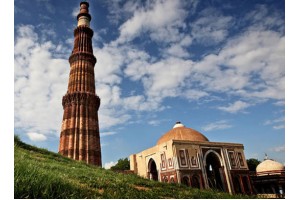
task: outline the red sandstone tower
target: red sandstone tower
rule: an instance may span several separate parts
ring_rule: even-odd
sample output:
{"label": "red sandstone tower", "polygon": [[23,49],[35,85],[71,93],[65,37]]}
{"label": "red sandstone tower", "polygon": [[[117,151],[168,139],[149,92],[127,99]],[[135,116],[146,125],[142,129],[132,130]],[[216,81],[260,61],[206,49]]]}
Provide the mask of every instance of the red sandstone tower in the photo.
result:
{"label": "red sandstone tower", "polygon": [[93,31],[90,26],[91,17],[88,10],[89,6],[89,2],[80,2],[80,11],[77,17],[78,24],[76,29],[74,31],[74,47],[71,56],[69,57],[70,71],[67,94],[62,98],[62,103],[64,111],[60,139],[59,153],[73,159],[86,161],[86,163],[96,165],[102,167],[98,117],[97,113],[100,106],[100,99],[95,92],[95,88],[94,67],[96,62],[96,58],[93,54],[92,41]]}

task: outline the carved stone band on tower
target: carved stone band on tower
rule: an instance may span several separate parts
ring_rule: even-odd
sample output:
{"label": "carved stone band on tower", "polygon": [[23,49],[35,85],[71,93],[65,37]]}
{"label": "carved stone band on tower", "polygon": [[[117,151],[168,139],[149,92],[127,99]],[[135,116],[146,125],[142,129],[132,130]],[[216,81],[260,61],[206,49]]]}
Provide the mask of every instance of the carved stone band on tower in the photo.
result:
{"label": "carved stone band on tower", "polygon": [[89,13],[89,2],[80,2],[80,11],[77,17],[77,26],[74,31],[74,47],[71,55],[69,58],[70,70],[67,94],[62,98],[62,103],[64,111],[60,137],[59,153],[72,159],[86,161],[86,163],[96,165],[102,167],[101,155],[100,135],[98,119],[98,115],[97,113],[100,106],[100,99],[95,92],[95,86],[94,67],[97,60],[93,54],[92,41],[93,31],[90,27],[91,16]]}

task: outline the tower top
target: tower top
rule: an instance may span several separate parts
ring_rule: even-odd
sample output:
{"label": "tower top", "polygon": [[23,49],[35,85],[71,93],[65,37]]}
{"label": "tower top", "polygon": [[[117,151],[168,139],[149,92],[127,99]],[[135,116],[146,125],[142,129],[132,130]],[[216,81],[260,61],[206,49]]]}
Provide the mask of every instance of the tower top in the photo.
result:
{"label": "tower top", "polygon": [[77,14],[78,26],[88,26],[88,27],[90,26],[91,16],[89,13],[89,3],[85,1],[81,1],[83,2],[80,2],[80,11],[78,15]]}

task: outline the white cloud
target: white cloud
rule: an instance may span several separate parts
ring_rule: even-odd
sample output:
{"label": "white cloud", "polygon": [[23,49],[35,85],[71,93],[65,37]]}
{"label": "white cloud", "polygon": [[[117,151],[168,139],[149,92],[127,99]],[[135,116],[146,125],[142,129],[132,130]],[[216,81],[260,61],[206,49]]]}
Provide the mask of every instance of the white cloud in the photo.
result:
{"label": "white cloud", "polygon": [[197,100],[205,96],[206,96],[210,95],[206,92],[195,89],[189,89],[185,91],[184,90],[181,96],[187,99],[192,100]]}
{"label": "white cloud", "polygon": [[160,120],[151,120],[147,122],[149,123],[148,124],[155,126],[159,126],[157,125],[161,124],[162,121]]}
{"label": "white cloud", "polygon": [[138,60],[133,60],[133,62],[129,63],[125,69],[124,72],[125,75],[129,77],[133,81],[137,81],[142,79],[147,73],[147,69],[149,65],[150,64],[147,61],[143,60],[136,59]]}
{"label": "white cloud", "polygon": [[189,99],[190,98],[199,98],[206,95],[206,93],[198,91],[190,90],[185,90],[184,87],[186,86],[185,79],[190,75],[193,62],[171,57],[167,59],[152,63],[145,59],[137,61],[133,61],[132,63],[128,64],[124,71],[127,76],[133,81],[141,80],[143,84],[145,93],[145,97],[138,97],[141,99],[146,99],[147,106],[152,105],[155,107],[159,105],[165,97],[174,97],[187,95]]}
{"label": "white cloud", "polygon": [[200,16],[196,21],[191,24],[192,30],[191,35],[192,33],[193,38],[203,44],[215,44],[223,41],[227,38],[229,29],[233,23],[233,18],[230,16],[225,16],[220,13],[217,9],[213,8],[206,8],[200,12]]}
{"label": "white cloud", "polygon": [[100,132],[100,136],[103,137],[117,134],[117,132]]}
{"label": "white cloud", "polygon": [[240,111],[242,111],[246,108],[250,106],[251,104],[241,101],[237,101],[227,106],[224,106],[216,107],[220,110],[231,113],[236,113]]}
{"label": "white cloud", "polygon": [[285,105],[285,101],[278,101],[274,103],[274,105],[279,106],[284,106]]}
{"label": "white cloud", "polygon": [[213,122],[205,125],[205,126],[202,127],[203,131],[207,131],[220,130],[227,129],[232,127],[231,123],[230,125],[226,120],[221,120],[219,121]]}
{"label": "white cloud", "polygon": [[157,0],[150,3],[145,6],[135,10],[132,17],[120,26],[120,36],[118,42],[122,43],[123,42],[130,41],[134,38],[138,36],[142,32],[150,32],[150,36],[153,40],[162,41],[177,41],[178,37],[177,27],[182,25],[186,14],[186,11],[182,8],[179,0],[169,0],[161,1]]}
{"label": "white cloud", "polygon": [[[33,132],[41,132],[44,134],[50,134],[54,133],[59,134],[63,111],[61,104],[61,99],[66,91],[68,75],[69,64],[67,60],[56,58],[52,56],[51,51],[55,51],[56,47],[52,42],[39,42],[38,37],[34,30],[33,26],[18,26],[15,44],[15,99],[15,127],[29,130]],[[62,111],[60,117],[58,117],[58,111]]]}
{"label": "white cloud", "polygon": [[147,75],[142,78],[145,90],[148,97],[156,99],[160,101],[166,97],[176,97],[180,95],[182,89],[185,85],[185,79],[189,76],[191,72],[192,62],[190,61],[186,61],[181,59],[173,58],[168,58],[170,59],[160,61],[152,64],[148,65],[146,69]]}
{"label": "white cloud", "polygon": [[276,130],[282,129],[286,128],[285,127],[284,123],[285,119],[284,117],[279,117],[281,118],[271,119],[273,120],[268,120],[264,122],[264,125],[272,125],[272,128]]}
{"label": "white cloud", "polygon": [[38,133],[34,132],[28,132],[27,135],[31,141],[43,141],[47,140],[47,137],[43,134]]}
{"label": "white cloud", "polygon": [[191,36],[187,35],[186,35],[183,37],[182,35],[181,39],[177,41],[170,44],[170,46],[161,52],[166,55],[164,56],[166,57],[172,56],[182,58],[186,58],[190,57],[190,53],[187,51],[187,47],[191,45],[193,41],[193,39]]}
{"label": "white cloud", "polygon": [[[133,81],[141,80],[144,86],[146,92],[146,96],[151,99],[155,99],[160,102],[167,97],[176,97],[188,89],[202,91],[208,94],[211,92],[218,92],[231,94],[249,99],[254,99],[256,103],[260,100],[271,99],[284,99],[284,37],[275,32],[269,31],[253,31],[247,31],[234,39],[230,39],[218,55],[210,54],[199,60],[192,60],[167,56],[163,59],[152,62],[146,59],[136,61],[128,64],[124,71]],[[236,112],[251,105],[248,103],[237,102],[233,107],[220,107],[221,111]]]}
{"label": "white cloud", "polygon": [[72,10],[72,14],[71,12],[72,17],[75,17],[73,18],[77,17],[78,13],[79,15],[80,10],[79,5],[78,5],[74,6],[74,8]]}
{"label": "white cloud", "polygon": [[[133,82],[142,81],[145,93],[126,98],[122,101],[130,108],[136,110],[144,110],[144,107],[130,102],[135,102],[141,105],[153,105],[155,109],[159,108],[163,101],[167,97],[176,97],[180,96],[192,100],[196,100],[212,92],[221,92],[248,98],[256,99],[256,103],[261,99],[284,99],[284,37],[279,33],[262,29],[257,30],[251,27],[243,33],[229,40],[221,50],[218,55],[210,54],[199,60],[188,60],[189,53],[186,49],[201,32],[205,33],[202,27],[210,27],[206,35],[213,38],[214,42],[219,42],[225,39],[228,35],[227,31],[233,22],[232,16],[225,16],[217,10],[212,8],[203,10],[200,14],[200,16],[192,26],[194,34],[179,34],[177,31],[181,28],[185,27],[184,21],[186,14],[182,5],[177,1],[154,1],[143,6],[140,4],[128,12],[132,12],[132,17],[123,23],[120,28],[120,36],[116,42],[112,42],[108,49],[110,50],[106,56],[112,56],[109,63],[113,62],[117,63],[110,69],[116,69],[111,77],[107,83],[118,79],[118,73],[122,73],[121,65],[125,63],[125,67],[124,72]],[[142,51],[137,50],[132,46],[125,48],[120,42],[130,41],[142,33],[149,33],[151,38],[156,41],[167,42],[171,43],[166,48],[162,50],[163,55],[163,59],[158,60],[155,58],[150,60],[150,55]],[[248,103],[237,102],[233,107],[221,107],[219,108],[229,112],[237,112],[251,105]],[[167,14],[166,18],[162,20],[153,20],[160,18],[162,9],[167,5],[174,10],[181,11],[176,14],[172,12]],[[127,52],[142,53],[143,57],[130,58]],[[168,33],[170,23],[174,29],[172,34]],[[171,35],[177,39],[170,39]],[[216,31],[216,35],[211,33]],[[184,16],[180,19],[177,17]],[[104,47],[102,50],[106,51]]]}
{"label": "white cloud", "polygon": [[279,28],[279,30],[283,32],[284,30],[284,16],[281,16],[277,10],[272,9],[272,6],[259,4],[260,5],[256,5],[256,9],[246,14],[245,19],[249,20],[251,23],[255,24],[256,28]]}
{"label": "white cloud", "polygon": [[111,161],[109,162],[104,164],[104,168],[106,169],[110,169],[111,167],[116,165],[118,163],[116,162]]}
{"label": "white cloud", "polygon": [[[137,77],[141,77],[144,73],[140,70],[143,69],[143,63],[149,63],[145,61],[150,60],[150,56],[144,51],[142,51],[130,46],[117,46],[114,44],[108,44],[101,48],[94,47],[94,53],[95,57],[100,59],[95,66],[95,70],[96,84],[100,84],[117,85],[121,82],[122,78],[122,67],[125,65],[135,66],[134,71],[134,75],[141,74]],[[128,71],[126,72],[130,74],[132,72]],[[136,73],[136,70],[139,70],[138,73]]]}
{"label": "white cloud", "polygon": [[96,65],[95,66],[95,79],[97,84],[102,83],[104,83],[112,85],[117,84],[121,82],[120,72],[120,68],[122,65],[125,58],[124,57],[123,53],[120,49],[109,46],[105,46],[101,49],[96,47],[94,49],[94,54],[96,58],[100,59],[102,60],[97,61]]}
{"label": "white cloud", "polygon": [[[106,143],[101,141],[101,147],[108,146],[109,144],[110,143]],[[100,132],[100,134],[101,134],[101,133]]]}
{"label": "white cloud", "polygon": [[100,128],[102,128],[102,130],[105,130],[111,127],[118,125],[123,124],[128,121],[132,117],[128,114],[124,113],[124,111],[120,110],[119,111],[114,109],[101,109],[99,115]]}
{"label": "white cloud", "polygon": [[195,64],[195,71],[193,74],[193,80],[198,82],[209,91],[226,92],[236,95],[249,98],[266,99],[274,99],[281,100],[285,98],[284,85],[285,76],[284,67],[285,66],[284,59],[284,38],[285,37],[274,31],[259,31],[249,30],[240,35],[240,36],[230,40],[227,43],[217,55],[209,54]]}
{"label": "white cloud", "polygon": [[54,14],[56,10],[54,6],[53,7],[53,3],[52,5],[49,0],[43,0],[43,4],[45,5],[47,11],[53,14]]}
{"label": "white cloud", "polygon": [[269,120],[265,121],[264,125],[270,125],[282,122],[286,121],[285,120],[285,118],[283,117],[279,117],[281,118],[272,119],[274,120]]}
{"label": "white cloud", "polygon": [[105,3],[108,8],[108,11],[109,13],[107,17],[110,23],[116,25],[125,18],[127,18],[133,14],[140,6],[141,8],[141,1],[128,1],[118,0],[110,1],[112,0],[109,0],[102,2]]}
{"label": "white cloud", "polygon": [[277,125],[273,126],[273,129],[277,130],[282,129],[286,128],[285,127],[285,125],[283,124],[281,125]]}
{"label": "white cloud", "polygon": [[285,146],[279,146],[277,147],[271,148],[270,151],[275,152],[284,152],[285,150]]}
{"label": "white cloud", "polygon": [[182,58],[190,56],[189,55],[189,54],[181,45],[177,44],[173,44],[171,47],[166,50],[167,54],[172,55],[170,56],[182,57]]}

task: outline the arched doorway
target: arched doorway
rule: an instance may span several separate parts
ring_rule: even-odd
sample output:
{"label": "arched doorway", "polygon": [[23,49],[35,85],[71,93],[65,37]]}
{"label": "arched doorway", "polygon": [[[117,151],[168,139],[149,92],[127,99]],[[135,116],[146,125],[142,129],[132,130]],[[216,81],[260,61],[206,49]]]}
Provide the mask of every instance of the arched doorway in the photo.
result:
{"label": "arched doorway", "polygon": [[149,176],[151,177],[148,177],[152,180],[158,181],[158,173],[155,161],[151,158],[149,161],[148,166],[149,172]]}
{"label": "arched doorway", "polygon": [[242,193],[241,184],[240,186],[240,181],[238,180],[240,180],[238,175],[234,175],[236,176],[233,176],[233,181],[234,189],[236,194],[241,193]]}
{"label": "arched doorway", "polygon": [[220,160],[216,153],[212,152],[211,152],[207,154],[206,159],[206,170],[209,187],[223,191],[227,191],[225,188],[225,178],[223,175],[223,168],[222,168]]}
{"label": "arched doorway", "polygon": [[163,178],[163,182],[168,183],[169,181],[167,176],[164,176]]}
{"label": "arched doorway", "polygon": [[192,178],[192,179],[191,183],[192,181],[191,185],[192,187],[200,189],[200,185],[199,178],[197,175],[193,175]]}
{"label": "arched doorway", "polygon": [[248,177],[247,176],[243,176],[242,179],[244,190],[246,194],[251,194],[251,190],[249,186]]}
{"label": "arched doorway", "polygon": [[171,177],[170,182],[171,183],[175,183],[175,181],[173,177]]}
{"label": "arched doorway", "polygon": [[186,176],[185,176],[181,179],[181,183],[187,186],[190,186],[189,182],[189,178]]}

